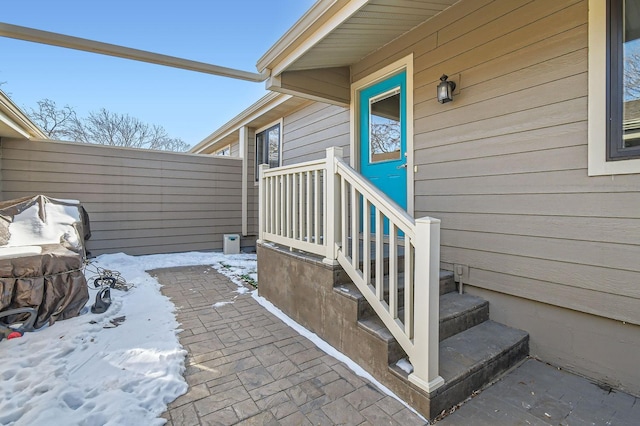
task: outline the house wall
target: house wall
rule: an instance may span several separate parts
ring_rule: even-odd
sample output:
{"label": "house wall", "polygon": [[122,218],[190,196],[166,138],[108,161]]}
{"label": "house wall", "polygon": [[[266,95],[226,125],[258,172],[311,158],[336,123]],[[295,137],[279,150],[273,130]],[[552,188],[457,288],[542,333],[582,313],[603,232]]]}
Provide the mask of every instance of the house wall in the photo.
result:
{"label": "house wall", "polygon": [[73,143],[2,140],[1,168],[3,172],[2,200],[6,200],[36,194],[43,194],[53,197],[80,200],[90,215],[92,235],[87,248],[95,255],[104,253],[123,252],[133,255],[201,250],[221,250],[224,233],[241,233],[241,160],[224,157],[170,153],[128,149]]}
{"label": "house wall", "polygon": [[[351,66],[353,82],[413,52],[414,58],[414,115],[415,201],[416,217],[433,216],[442,219],[442,263],[446,269],[457,263],[470,266],[467,291],[481,294],[491,300],[493,317],[531,332],[531,353],[559,365],[640,394],[640,372],[636,364],[640,346],[640,175],[623,175],[603,177],[587,177],[587,108],[588,0],[466,0]],[[443,72],[458,84],[454,101],[443,105],[435,100],[436,85]]]}
{"label": "house wall", "polygon": [[239,143],[232,143],[230,146],[230,156],[233,157],[239,157],[240,154],[239,149]]}
{"label": "house wall", "polygon": [[326,148],[334,146],[344,147],[344,154],[347,158],[349,154],[349,110],[343,107],[315,102],[289,115],[284,117],[283,144],[283,165],[287,165],[324,158],[326,154]]}

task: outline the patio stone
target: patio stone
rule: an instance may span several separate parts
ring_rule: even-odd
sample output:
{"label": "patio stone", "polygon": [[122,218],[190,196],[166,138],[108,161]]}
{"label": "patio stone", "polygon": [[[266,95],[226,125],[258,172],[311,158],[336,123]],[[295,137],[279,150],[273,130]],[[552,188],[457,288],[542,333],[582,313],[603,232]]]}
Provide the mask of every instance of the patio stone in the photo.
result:
{"label": "patio stone", "polygon": [[242,402],[232,405],[238,419],[242,420],[253,416],[261,412],[261,411],[252,399],[248,399]]}
{"label": "patio stone", "polygon": [[301,412],[296,411],[296,412],[286,417],[279,420],[280,424],[284,426],[314,426]]}
{"label": "patio stone", "polygon": [[336,424],[342,424],[357,425],[366,420],[359,412],[344,399],[339,399],[323,407],[323,412]]}
{"label": "patio stone", "polygon": [[[175,303],[177,320],[184,331],[178,335],[187,352],[185,377],[190,389],[170,404],[163,416],[169,426],[208,425],[331,425],[338,424],[407,425],[424,425],[425,421],[393,398],[384,394],[367,380],[357,375],[342,362],[323,352],[257,303],[249,294],[237,294],[237,285],[208,266],[161,269],[152,272],[163,286],[161,291]],[[640,403],[632,396],[615,392],[609,393],[582,379],[536,361],[530,360],[443,420],[442,425],[473,425],[516,424],[522,419],[534,424],[570,424],[609,420],[614,424],[631,424],[639,417]],[[235,302],[215,309],[212,305],[223,301]]]}
{"label": "patio stone", "polygon": [[[238,294],[236,285],[207,266],[157,270],[152,272],[163,285],[162,290],[176,305],[177,320],[184,331],[178,337],[188,353],[185,376],[190,387],[188,392],[171,403],[165,417],[171,425],[209,424],[214,425],[234,424],[251,425],[333,425],[337,421],[358,424],[367,420],[349,401],[363,409],[383,398],[367,381],[358,377],[342,363],[317,348],[314,343],[299,335],[292,329],[257,303],[249,294]],[[214,303],[233,300],[233,303],[213,308]],[[414,421],[404,424],[421,424],[420,420],[416,415]],[[386,415],[380,407],[379,412]]]}
{"label": "patio stone", "polygon": [[176,425],[182,425],[186,426],[199,425],[200,423],[193,404],[190,403],[170,410],[172,422]]}

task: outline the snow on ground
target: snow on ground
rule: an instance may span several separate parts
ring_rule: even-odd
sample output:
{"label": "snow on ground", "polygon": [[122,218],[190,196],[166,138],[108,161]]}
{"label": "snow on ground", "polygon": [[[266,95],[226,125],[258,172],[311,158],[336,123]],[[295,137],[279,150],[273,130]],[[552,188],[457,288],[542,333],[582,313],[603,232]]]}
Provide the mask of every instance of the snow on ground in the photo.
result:
{"label": "snow on ground", "polygon": [[0,342],[2,361],[0,365],[0,425],[15,425],[63,424],[68,425],[159,425],[165,422],[159,415],[166,409],[166,405],[188,389],[183,376],[185,351],[179,343],[176,333],[178,326],[174,314],[175,306],[160,293],[160,284],[144,271],[158,268],[193,265],[212,265],[226,275],[249,275],[257,279],[255,255],[239,255],[225,256],[220,253],[184,253],[135,257],[123,254],[103,255],[94,260],[97,266],[120,272],[127,282],[135,286],[128,292],[111,290],[112,305],[105,313],[96,315],[88,309],[94,302],[97,291],[90,286],[90,299],[81,315],[25,335],[21,338]]}
{"label": "snow on ground", "polygon": [[[118,272],[133,288],[127,292],[111,290],[112,306],[103,314],[91,314],[89,308],[94,302],[97,291],[90,282],[90,298],[81,315],[25,335],[21,338],[0,342],[2,361],[0,365],[0,425],[64,424],[69,425],[162,425],[166,421],[159,417],[166,409],[167,404],[187,391],[187,382],[183,379],[185,351],[179,343],[177,333],[179,326],[175,319],[175,306],[160,291],[160,284],[145,271],[162,268],[197,265],[210,265],[237,284],[239,295],[252,291],[243,284],[258,281],[256,256],[249,254],[232,255],[193,252],[135,257],[122,254],[103,255],[93,260],[94,265]],[[314,334],[294,321],[253,290],[252,296],[259,303],[325,352],[343,362],[357,374],[369,380],[384,392],[407,405],[354,362]],[[223,301],[212,305],[213,310],[233,301]]]}

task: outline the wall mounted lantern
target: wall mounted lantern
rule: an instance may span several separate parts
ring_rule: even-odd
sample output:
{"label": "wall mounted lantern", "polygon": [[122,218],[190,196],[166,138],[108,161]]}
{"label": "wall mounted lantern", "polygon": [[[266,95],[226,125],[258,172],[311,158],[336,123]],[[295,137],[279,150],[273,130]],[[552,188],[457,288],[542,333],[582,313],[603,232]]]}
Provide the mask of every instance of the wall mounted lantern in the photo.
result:
{"label": "wall mounted lantern", "polygon": [[444,74],[440,78],[441,82],[437,85],[437,94],[438,102],[443,103],[449,102],[453,100],[453,93],[456,87],[455,82],[451,81],[447,81],[448,76]]}

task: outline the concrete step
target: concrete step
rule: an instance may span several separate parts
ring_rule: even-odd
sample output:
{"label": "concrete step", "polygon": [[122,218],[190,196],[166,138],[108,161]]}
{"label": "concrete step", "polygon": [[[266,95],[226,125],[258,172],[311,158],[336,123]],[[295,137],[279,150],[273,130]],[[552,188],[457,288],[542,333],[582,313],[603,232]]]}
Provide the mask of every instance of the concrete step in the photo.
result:
{"label": "concrete step", "polygon": [[[461,295],[454,291],[456,286],[451,272],[442,271],[440,275],[440,368],[440,374],[445,381],[444,385],[430,394],[426,394],[408,381],[408,373],[398,367],[396,362],[408,356],[353,283],[337,285],[333,291],[351,300],[355,310],[357,329],[364,331],[373,341],[380,342],[378,351],[372,355],[381,362],[386,361],[389,366],[387,371],[407,386],[422,394],[426,401],[430,418],[437,416],[442,410],[450,408],[470,396],[473,391],[481,388],[528,355],[528,333],[489,320],[489,303],[481,298],[466,294]],[[403,319],[403,309],[398,316]]]}
{"label": "concrete step", "polygon": [[[444,380],[445,384],[429,394],[431,418],[437,416],[441,411],[449,408],[464,400],[474,392],[489,383],[499,375],[527,357],[529,352],[529,337],[527,333],[521,330],[515,329],[493,321],[486,321],[476,326],[443,340],[440,344],[439,355],[439,371]],[[394,365],[390,365],[390,371],[408,381],[408,373]]]}
{"label": "concrete step", "polygon": [[441,341],[484,322],[489,320],[489,302],[481,298],[467,294],[460,294],[452,292],[444,294],[440,297],[439,316],[440,320],[439,335]]}
{"label": "concrete step", "polygon": [[440,295],[441,295],[457,291],[457,287],[454,278],[454,273],[451,271],[440,270]]}
{"label": "concrete step", "polygon": [[372,315],[365,318],[358,320],[358,327],[364,330],[368,333],[374,336],[385,343],[387,350],[387,363],[394,364],[401,359],[406,358],[407,356],[404,350],[386,327],[380,318],[376,315]]}
{"label": "concrete step", "polygon": [[[333,289],[346,297],[356,300],[359,306],[358,315],[358,319],[375,313],[368,303],[355,284],[347,277],[346,281],[342,279],[336,281],[337,285]],[[456,291],[456,285],[453,279],[453,272],[447,271],[440,271],[440,294],[442,295]],[[401,307],[404,302],[404,285],[403,274],[399,274],[399,301]],[[388,300],[388,289],[385,293],[385,300]],[[388,282],[385,277],[385,283]]]}
{"label": "concrete step", "polygon": [[[478,297],[465,294],[461,295],[456,293],[448,293],[440,297],[440,320],[439,337],[441,341],[477,325],[489,319],[489,303],[485,300]],[[364,315],[358,319],[358,325],[370,333],[375,335],[380,339],[388,343],[393,350],[393,356],[390,356],[389,360],[390,364],[406,356],[399,346],[397,348],[390,343],[395,341],[394,337],[384,324],[382,320],[372,311],[365,308],[360,310]],[[399,311],[399,318],[404,318],[404,310]],[[361,300],[368,306],[368,304],[362,295]]]}

